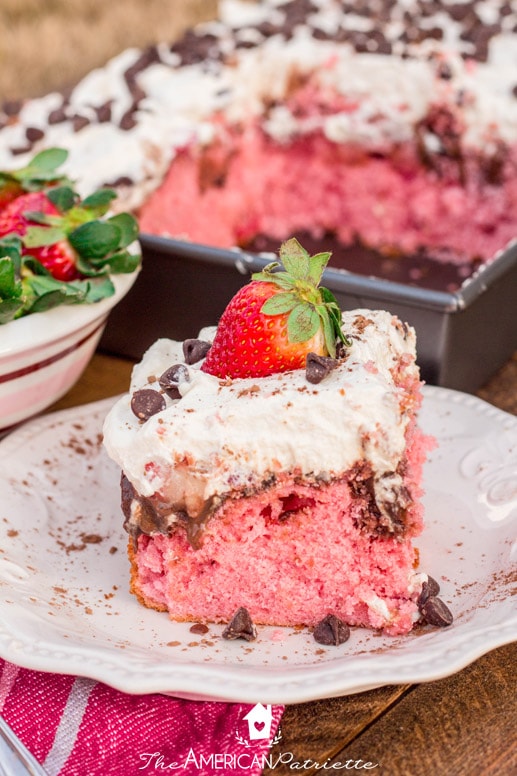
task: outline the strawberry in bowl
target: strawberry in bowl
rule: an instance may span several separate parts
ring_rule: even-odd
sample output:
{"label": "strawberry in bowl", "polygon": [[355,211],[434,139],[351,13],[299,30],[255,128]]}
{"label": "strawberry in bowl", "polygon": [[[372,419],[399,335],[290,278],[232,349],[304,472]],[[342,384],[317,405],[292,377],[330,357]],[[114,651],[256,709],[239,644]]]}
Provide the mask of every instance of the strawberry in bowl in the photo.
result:
{"label": "strawberry in bowl", "polygon": [[4,206],[0,214],[0,324],[29,313],[40,312],[63,303],[92,302],[113,294],[114,288],[110,275],[135,272],[140,262],[140,254],[128,248],[134,245],[138,234],[138,225],[134,217],[126,212],[104,218],[116,194],[110,189],[101,189],[82,201],[69,185],[60,185],[45,190],[23,193]]}
{"label": "strawberry in bowl", "polygon": [[[83,199],[79,197],[68,180],[57,174],[54,162],[66,159],[66,152],[42,157],[47,170],[29,178],[27,173],[0,173],[0,434],[49,406],[75,383],[90,359],[104,329],[110,309],[129,291],[137,276],[140,264],[140,254],[137,241],[138,225],[134,217],[126,212],[110,216],[109,210],[116,195],[111,189],[102,189]],[[35,157],[37,170],[41,168],[41,156]]]}
{"label": "strawberry in bowl", "polygon": [[26,166],[13,170],[0,171],[0,212],[7,205],[21,195],[28,192],[39,191],[61,183],[69,183],[68,179],[57,170],[67,160],[67,151],[60,148],[50,148],[40,152],[33,157]]}

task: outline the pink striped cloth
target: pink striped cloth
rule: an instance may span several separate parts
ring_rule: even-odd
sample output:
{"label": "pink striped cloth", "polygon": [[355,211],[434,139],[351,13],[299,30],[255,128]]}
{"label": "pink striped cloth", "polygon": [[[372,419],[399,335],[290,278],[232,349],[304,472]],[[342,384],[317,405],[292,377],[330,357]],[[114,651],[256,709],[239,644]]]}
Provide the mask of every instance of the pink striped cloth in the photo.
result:
{"label": "pink striped cloth", "polygon": [[91,679],[26,670],[0,659],[0,714],[50,776],[130,776],[134,774],[178,771],[185,774],[202,774],[206,776],[229,774],[255,776],[263,771],[271,744],[280,734],[278,728],[284,707],[230,703],[188,701],[157,694],[140,696],[127,695]]}

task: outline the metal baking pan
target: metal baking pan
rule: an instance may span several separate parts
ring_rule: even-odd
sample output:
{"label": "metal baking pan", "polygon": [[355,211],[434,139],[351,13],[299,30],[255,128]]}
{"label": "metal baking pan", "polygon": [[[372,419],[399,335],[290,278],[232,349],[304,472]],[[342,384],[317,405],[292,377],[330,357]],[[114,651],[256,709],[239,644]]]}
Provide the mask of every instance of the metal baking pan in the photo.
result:
{"label": "metal baking pan", "polygon": [[[427,383],[460,390],[473,392],[483,385],[510,356],[517,347],[517,240],[489,262],[480,267],[453,292],[419,287],[378,277],[361,275],[329,266],[324,273],[323,284],[333,291],[343,309],[367,308],[389,310],[414,327],[417,334],[418,361],[422,377]],[[227,303],[240,287],[249,281],[250,274],[261,269],[271,260],[271,256],[238,250],[228,250],[144,234],[140,236],[143,255],[143,268],[133,288],[112,312],[100,345],[100,350],[139,360],[146,349],[159,337],[168,337],[179,340],[195,336],[202,326],[216,324]]]}

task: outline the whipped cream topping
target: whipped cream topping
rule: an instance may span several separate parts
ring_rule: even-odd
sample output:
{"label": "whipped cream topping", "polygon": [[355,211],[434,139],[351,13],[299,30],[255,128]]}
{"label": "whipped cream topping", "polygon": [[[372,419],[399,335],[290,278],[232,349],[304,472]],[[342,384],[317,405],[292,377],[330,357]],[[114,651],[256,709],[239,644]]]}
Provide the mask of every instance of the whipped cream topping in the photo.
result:
{"label": "whipped cream topping", "polygon": [[[174,517],[180,511],[197,520],[208,504],[216,504],[233,492],[247,493],[280,475],[294,472],[313,481],[327,481],[346,473],[354,464],[366,462],[371,468],[376,499],[380,510],[398,502],[403,482],[398,468],[404,456],[406,431],[414,413],[414,397],[411,392],[419,376],[415,361],[415,332],[385,311],[357,310],[343,314],[343,329],[354,340],[346,358],[317,385],[309,384],[302,369],[267,377],[223,381],[200,370],[201,362],[188,366],[188,379],[179,383],[181,398],[173,400],[164,394],[166,407],[143,422],[130,409],[133,391],[159,388],[158,379],[170,366],[184,362],[182,343],[165,339],[158,340],[134,369],[129,393],[117,401],[104,422],[104,443],[110,457],[116,461],[138,494],[147,498]],[[202,330],[199,338],[210,341],[216,329]],[[407,391],[400,380],[411,386]]]}
{"label": "whipped cream topping", "polygon": [[[414,139],[416,129],[432,110],[443,105],[457,119],[463,149],[474,149],[487,156],[497,153],[501,143],[514,146],[517,141],[517,9],[507,0],[475,0],[458,3],[410,0],[398,3],[380,2],[376,9],[365,9],[360,2],[271,0],[255,5],[234,0],[221,3],[220,20],[200,26],[183,41],[171,46],[162,43],[145,51],[129,49],[85,77],[67,97],[55,93],[26,102],[18,112],[0,112],[0,167],[9,169],[25,163],[36,150],[53,145],[68,148],[70,155],[65,171],[75,180],[82,195],[104,184],[120,186],[119,208],[137,207],[160,183],[177,151],[192,142],[207,144],[218,131],[217,113],[236,126],[255,119],[278,143],[318,129],[336,143],[359,143],[374,151]],[[306,112],[284,105],[302,79],[309,83],[329,105],[321,113]],[[440,153],[437,133],[420,129],[419,141],[430,151]]]}

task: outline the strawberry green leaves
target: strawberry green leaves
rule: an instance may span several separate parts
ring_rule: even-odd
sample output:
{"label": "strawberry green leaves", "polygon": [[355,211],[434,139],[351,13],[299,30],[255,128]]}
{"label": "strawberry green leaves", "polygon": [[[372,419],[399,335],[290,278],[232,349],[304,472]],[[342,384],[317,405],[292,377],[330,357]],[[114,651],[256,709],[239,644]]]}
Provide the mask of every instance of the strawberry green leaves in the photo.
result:
{"label": "strawberry green leaves", "polygon": [[25,167],[9,171],[0,171],[0,194],[4,185],[11,187],[13,183],[17,184],[20,191],[33,191],[38,190],[52,183],[64,182],[68,180],[58,172],[58,168],[66,161],[68,154],[66,150],[59,148],[49,148],[35,155]]}
{"label": "strawberry green leaves", "polygon": [[34,312],[40,312],[62,304],[91,303],[113,294],[115,289],[110,275],[116,273],[130,273],[137,269],[141,257],[134,248],[138,234],[138,225],[134,217],[127,212],[109,216],[109,211],[117,194],[113,189],[103,188],[82,199],[74,189],[71,181],[56,170],[67,160],[67,151],[59,148],[49,148],[36,155],[24,168],[0,173],[0,323]]}
{"label": "strawberry green leaves", "polygon": [[336,342],[339,340],[348,347],[352,342],[346,337],[341,328],[341,310],[333,294],[328,289],[318,286],[331,255],[327,252],[310,255],[294,237],[282,244],[279,254],[282,264],[274,262],[266,266],[261,272],[253,274],[251,279],[276,284],[280,291],[266,300],[261,309],[262,314],[274,316],[288,313],[287,330],[290,343],[307,342],[322,328],[326,347],[330,356],[336,357]]}
{"label": "strawberry green leaves", "polygon": [[104,221],[96,220],[83,224],[68,235],[68,240],[78,255],[77,267],[84,276],[93,276],[98,275],[107,270],[117,273],[125,273],[134,271],[139,263],[140,257],[126,249],[136,240],[138,233],[138,226],[136,220],[127,213],[122,213]]}
{"label": "strawberry green leaves", "polygon": [[66,282],[56,279],[34,257],[21,255],[21,241],[17,238],[9,237],[0,240],[0,324],[6,323],[12,320],[32,313],[45,311],[54,307],[66,304],[93,303],[114,293],[114,286],[108,275]]}

